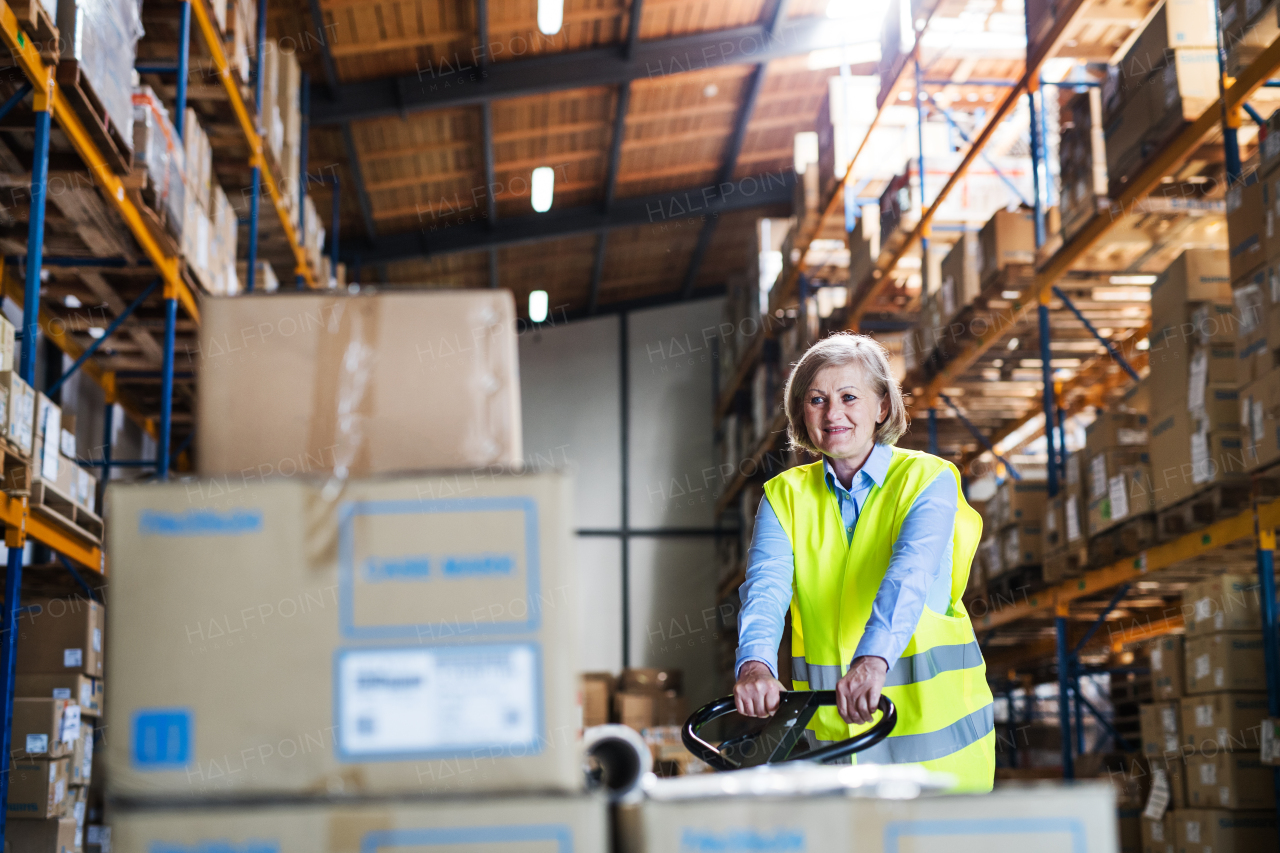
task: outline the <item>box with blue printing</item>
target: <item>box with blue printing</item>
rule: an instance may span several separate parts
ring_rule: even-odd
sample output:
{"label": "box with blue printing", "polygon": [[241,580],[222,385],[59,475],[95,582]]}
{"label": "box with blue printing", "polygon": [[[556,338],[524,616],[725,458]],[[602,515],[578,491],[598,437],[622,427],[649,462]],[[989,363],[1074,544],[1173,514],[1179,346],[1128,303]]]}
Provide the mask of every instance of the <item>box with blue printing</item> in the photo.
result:
{"label": "box with blue printing", "polygon": [[106,725],[126,735],[107,740],[111,794],[124,798],[189,799],[256,794],[396,794],[580,788],[574,576],[570,554],[567,478],[555,473],[503,476],[483,471],[448,476],[349,481],[340,486],[296,478],[244,486],[209,480],[167,485],[113,487],[109,557],[120,615],[109,641],[113,694]]}

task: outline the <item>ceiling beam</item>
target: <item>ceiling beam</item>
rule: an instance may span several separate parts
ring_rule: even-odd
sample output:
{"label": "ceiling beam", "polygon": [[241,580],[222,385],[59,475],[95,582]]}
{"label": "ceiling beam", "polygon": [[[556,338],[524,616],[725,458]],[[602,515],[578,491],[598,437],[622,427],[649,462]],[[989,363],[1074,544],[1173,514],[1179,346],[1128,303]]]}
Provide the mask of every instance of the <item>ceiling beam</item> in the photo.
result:
{"label": "ceiling beam", "polygon": [[[605,195],[602,209],[607,214],[611,209],[616,192],[617,180],[626,129],[626,118],[629,107],[631,83],[626,81],[620,86],[617,99],[610,153],[605,182]],[[598,299],[607,245],[608,233],[604,231],[599,234],[589,291],[588,314],[594,314],[598,306]],[[633,36],[638,26],[640,0],[633,0],[631,24]],[[628,51],[633,49],[634,39],[629,37]]]}
{"label": "ceiling beam", "polygon": [[343,258],[375,258],[384,263],[501,247],[588,234],[598,234],[619,228],[668,224],[694,217],[766,207],[792,208],[794,173],[789,170],[747,177],[721,187],[703,185],[656,195],[615,200],[607,213],[595,204],[494,221],[492,229],[486,222],[473,222],[434,229],[430,228],[380,236],[366,241],[343,241]]}
{"label": "ceiling beam", "polygon": [[544,55],[527,59],[492,63],[483,71],[472,57],[458,55],[424,66],[416,74],[339,84],[332,92],[323,84],[313,85],[311,123],[315,126],[409,114],[415,112],[594,86],[617,86],[624,82],[745,63],[759,64],[771,60],[842,46],[842,31],[825,17],[806,17],[783,22],[771,38],[767,25],[755,25],[635,43],[629,56],[615,46]]}

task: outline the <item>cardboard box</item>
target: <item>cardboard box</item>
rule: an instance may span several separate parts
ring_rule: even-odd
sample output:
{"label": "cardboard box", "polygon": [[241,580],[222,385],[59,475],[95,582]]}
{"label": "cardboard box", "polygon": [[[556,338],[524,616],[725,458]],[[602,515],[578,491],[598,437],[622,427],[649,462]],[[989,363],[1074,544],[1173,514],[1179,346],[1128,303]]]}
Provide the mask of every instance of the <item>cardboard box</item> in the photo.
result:
{"label": "cardboard box", "polygon": [[[1088,527],[1091,536],[1105,531],[1127,520],[1148,514],[1154,510],[1154,497],[1150,469],[1147,464],[1120,466],[1114,476],[1108,477],[1105,495],[1088,503]],[[1100,454],[1097,458],[1102,459],[1111,454]]]}
{"label": "cardboard box", "polygon": [[1261,607],[1260,582],[1256,576],[1244,574],[1224,574],[1209,578],[1186,588],[1182,594],[1183,614],[1188,636],[1211,634],[1223,631],[1261,631]]}
{"label": "cardboard box", "polygon": [[23,455],[31,456],[34,436],[35,394],[31,386],[27,385],[14,370],[0,372],[0,388],[4,389],[5,409],[5,436]]}
{"label": "cardboard box", "polygon": [[[439,291],[350,296],[286,294],[205,300],[200,331],[196,457],[201,475],[232,475],[238,482],[343,469],[354,477],[380,473],[521,466],[522,446],[515,307],[510,291]],[[354,426],[339,426],[340,403],[360,415]],[[255,418],[227,418],[228,411],[254,410]],[[343,365],[360,365],[356,374]]]}
{"label": "cardboard box", "polygon": [[1251,460],[1256,468],[1267,467],[1280,460],[1280,370],[1271,370],[1260,378],[1244,386],[1239,393],[1240,415],[1244,440],[1251,451]]}
{"label": "cardboard box", "polygon": [[6,823],[6,849],[19,853],[79,853],[82,844],[77,839],[77,825],[74,816],[41,820],[22,820]]}
{"label": "cardboard box", "polygon": [[[1168,415],[1193,410],[1198,414],[1205,409],[1213,406],[1215,390],[1237,391],[1239,386],[1239,350],[1233,345],[1200,345],[1189,340],[1167,327],[1153,333],[1149,353],[1150,375],[1158,386],[1167,391],[1157,396],[1152,409],[1153,433],[1156,425]],[[1238,426],[1238,418],[1233,418],[1230,423]]]}
{"label": "cardboard box", "polygon": [[978,232],[965,230],[941,263],[941,280],[938,292],[938,300],[943,322],[949,322],[956,313],[974,301],[981,291],[981,272],[982,251]]}
{"label": "cardboard box", "polygon": [[1002,561],[1005,571],[1021,566],[1037,565],[1042,562],[1043,549],[1040,523],[1019,523],[1005,529],[1001,534]]}
{"label": "cardboard box", "polygon": [[671,691],[647,691],[639,692],[621,691],[614,695],[618,722],[640,731],[655,726],[681,726],[689,717],[686,699],[672,689]]}
{"label": "cardboard box", "polygon": [[1257,268],[1263,265],[1267,258],[1266,211],[1270,206],[1267,190],[1268,182],[1259,180],[1256,172],[1251,172],[1228,189],[1225,200],[1227,216],[1229,268],[1232,281],[1243,279]]}
{"label": "cardboard box", "polygon": [[536,850],[593,853],[609,850],[608,806],[603,796],[528,796],[469,800],[458,799],[370,802],[343,804],[318,801],[266,806],[239,806],[230,809],[118,810],[111,817],[111,844],[113,853],[157,853],[161,851],[218,851],[290,853],[424,851]]}
{"label": "cardboard box", "polygon": [[1023,209],[1012,211],[999,209],[979,232],[980,260],[980,280],[983,286],[993,280],[998,272],[1013,264],[1033,264],[1035,259],[1035,222],[1033,212]]}
{"label": "cardboard box", "polygon": [[33,449],[33,470],[37,478],[52,482],[58,481],[60,467],[61,408],[42,393],[36,393],[35,430]]}
{"label": "cardboard box", "polygon": [[584,728],[607,724],[610,720],[610,711],[614,679],[612,675],[607,673],[587,673],[582,676],[582,703]]}
{"label": "cardboard box", "polygon": [[68,808],[68,759],[15,758],[10,763],[10,779],[6,812],[9,818],[35,819],[39,820],[62,817]]}
{"label": "cardboard box", "polygon": [[89,824],[85,826],[84,841],[84,853],[110,853],[111,847],[111,827],[98,824]]}
{"label": "cardboard box", "polygon": [[1275,811],[1245,811],[1235,812],[1213,809],[1188,809],[1176,811],[1173,815],[1177,853],[1255,853],[1276,848],[1277,843]]}
{"label": "cardboard box", "polygon": [[683,678],[682,671],[678,669],[666,669],[643,667],[628,667],[622,671],[619,681],[618,689],[629,691],[652,690],[662,691],[671,690],[680,691],[683,686]]}
{"label": "cardboard box", "polygon": [[1169,701],[1142,705],[1139,708],[1142,749],[1143,754],[1152,757],[1179,755],[1182,740],[1180,730],[1180,717],[1178,699]]}
{"label": "cardboard box", "polygon": [[1187,777],[1189,804],[1194,808],[1259,809],[1275,809],[1275,795],[1272,780],[1274,769],[1262,765],[1256,752],[1234,752],[1216,751],[1212,753],[1198,753],[1187,757],[1188,772]]}
{"label": "cardboard box", "polygon": [[83,674],[100,678],[103,674],[103,638],[104,610],[102,605],[88,598],[35,598],[27,603],[27,610],[20,616],[17,649],[17,672],[21,674]]}
{"label": "cardboard box", "polygon": [[1256,632],[1222,632],[1208,635],[1188,636],[1185,646],[1186,691],[1188,695],[1222,692],[1266,691],[1262,636]]}
{"label": "cardboard box", "polygon": [[1089,453],[1086,471],[1086,480],[1087,488],[1085,494],[1090,501],[1107,496],[1111,487],[1112,480],[1123,471],[1149,465],[1150,460],[1144,444],[1135,448],[1110,450]]}
{"label": "cardboard box", "polygon": [[69,674],[18,674],[15,683],[15,693],[16,697],[66,699],[76,702],[80,707],[80,715],[86,717],[100,717],[102,712],[103,692],[104,681],[77,673]]}
{"label": "cardboard box", "polygon": [[1163,784],[1168,788],[1170,799],[1169,808],[1174,809],[1185,808],[1187,804],[1186,793],[1186,766],[1182,753],[1178,753],[1147,757],[1149,777],[1147,791],[1159,782],[1161,776],[1164,780]]}
{"label": "cardboard box", "polygon": [[1172,821],[1172,812],[1166,812],[1164,817],[1159,820],[1151,820],[1145,817],[1141,818],[1142,842],[1142,853],[1174,853],[1174,835]]}
{"label": "cardboard box", "polygon": [[1158,277],[1151,290],[1151,321],[1153,331],[1168,326],[1176,327],[1188,321],[1195,304],[1210,302],[1231,304],[1230,267],[1227,251],[1208,249],[1186,249]]}
{"label": "cardboard box", "polygon": [[1154,491],[1154,507],[1157,511],[1186,499],[1207,487],[1218,483],[1241,482],[1247,479],[1247,471],[1256,466],[1252,450],[1244,444],[1238,428],[1206,432],[1193,428],[1200,426],[1191,413],[1185,411],[1174,413],[1155,421],[1150,449],[1152,483]]}
{"label": "cardboard box", "polygon": [[1180,702],[1183,744],[1206,754],[1222,751],[1245,751],[1256,755],[1260,747],[1260,732],[1267,713],[1267,699],[1264,693],[1217,693],[1185,698]]}
{"label": "cardboard box", "polygon": [[15,755],[25,758],[43,757],[58,758],[69,756],[81,734],[80,707],[67,699],[39,698],[15,698],[13,708],[12,747]]}
{"label": "cardboard box", "polygon": [[1106,169],[1106,155],[1100,90],[1096,86],[1072,95],[1066,106],[1066,120],[1063,124],[1059,148],[1061,183],[1062,189],[1059,201],[1064,238],[1069,239],[1107,202],[1108,184]]}
{"label": "cardboard box", "polygon": [[81,726],[80,735],[75,741],[73,750],[69,756],[68,773],[68,783],[73,787],[81,787],[90,785],[92,777],[92,769],[94,746],[94,728],[91,722],[87,721]]}
{"label": "cardboard box", "polygon": [[1002,526],[1021,523],[1038,524],[1043,515],[1048,499],[1048,491],[1046,482],[1008,480],[1003,486],[1005,514],[1002,520]]}
{"label": "cardboard box", "polygon": [[1149,420],[1147,415],[1135,412],[1113,411],[1100,411],[1094,421],[1086,427],[1086,455],[1092,465],[1092,458],[1097,454],[1112,450],[1145,450],[1149,440]]}
{"label": "cardboard box", "polygon": [[1184,694],[1184,663],[1185,659],[1184,640],[1183,635],[1167,635],[1153,641],[1150,651],[1150,662],[1153,696],[1158,700],[1167,700],[1181,698]]}
{"label": "cardboard box", "polygon": [[1151,76],[1145,88],[1151,126],[1145,139],[1153,150],[1166,142],[1170,133],[1183,122],[1196,120],[1217,98],[1219,82],[1218,57],[1216,48],[1181,48],[1170,51],[1164,67]]}
{"label": "cardboard box", "polygon": [[489,791],[529,788],[574,791],[582,786],[576,594],[569,477],[558,473],[482,477],[466,475],[347,481],[340,495],[328,497],[324,481],[283,478],[226,493],[221,481],[111,486],[108,540],[113,580],[113,623],[108,661],[114,696],[106,714],[106,756],[110,794],[174,800],[330,791],[364,795]]}
{"label": "cardboard box", "polygon": [[1025,788],[1007,787],[981,796],[940,796],[898,800],[830,795],[758,796],[726,796],[671,800],[645,799],[639,807],[636,853],[671,853],[675,851],[857,851],[861,853],[901,853],[934,849],[942,845],[951,853],[986,853],[1009,850],[1073,850],[1109,853],[1116,850],[1117,828],[1114,790],[1109,783],[1084,781],[1070,786],[1050,783]]}

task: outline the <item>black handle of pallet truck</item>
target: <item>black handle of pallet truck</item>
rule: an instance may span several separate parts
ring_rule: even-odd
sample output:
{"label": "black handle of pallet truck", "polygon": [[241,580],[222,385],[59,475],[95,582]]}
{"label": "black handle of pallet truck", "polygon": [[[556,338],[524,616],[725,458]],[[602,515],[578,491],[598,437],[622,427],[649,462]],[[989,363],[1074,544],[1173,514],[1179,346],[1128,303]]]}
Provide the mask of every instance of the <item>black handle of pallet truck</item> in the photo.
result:
{"label": "black handle of pallet truck", "polygon": [[[716,770],[730,770],[739,769],[737,765],[721,753],[716,747],[699,737],[698,732],[703,726],[715,719],[737,711],[734,697],[726,697],[707,704],[693,713],[682,727],[682,741],[688,750]],[[785,760],[800,760],[824,762],[854,754],[877,744],[889,736],[897,721],[896,706],[887,696],[882,695],[877,708],[882,714],[881,719],[870,728],[846,740],[796,755]],[[835,690],[822,691],[812,691],[820,705],[837,705]]]}

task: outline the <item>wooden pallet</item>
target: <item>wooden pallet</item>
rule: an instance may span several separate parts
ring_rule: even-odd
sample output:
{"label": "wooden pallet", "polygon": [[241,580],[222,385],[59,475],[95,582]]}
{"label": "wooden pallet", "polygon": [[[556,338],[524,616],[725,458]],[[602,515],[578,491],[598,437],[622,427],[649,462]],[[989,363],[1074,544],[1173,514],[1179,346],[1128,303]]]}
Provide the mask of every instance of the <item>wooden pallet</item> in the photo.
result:
{"label": "wooden pallet", "polygon": [[44,7],[40,0],[16,0],[9,4],[22,29],[30,39],[44,62],[51,64],[58,62],[60,57],[60,35],[54,19]]}
{"label": "wooden pallet", "polygon": [[1088,544],[1082,542],[1067,550],[1058,552],[1044,558],[1042,576],[1046,585],[1058,583],[1066,579],[1080,576],[1090,566]]}
{"label": "wooden pallet", "polygon": [[130,174],[132,161],[131,128],[117,128],[107,114],[88,79],[83,75],[80,63],[74,60],[63,60],[58,63],[56,76],[59,87],[107,162],[115,173],[122,176]]}
{"label": "wooden pallet", "polygon": [[1237,514],[1249,506],[1252,499],[1252,487],[1248,482],[1214,485],[1180,503],[1157,512],[1157,537],[1160,542],[1171,540],[1187,533],[1207,527],[1217,521]]}
{"label": "wooden pallet", "polygon": [[101,543],[103,534],[103,522],[100,517],[75,503],[64,493],[46,480],[35,479],[31,489],[30,507],[32,511],[96,543]]}
{"label": "wooden pallet", "polygon": [[23,494],[28,493],[31,487],[32,476],[30,460],[6,440],[0,442],[0,490],[8,494]]}
{"label": "wooden pallet", "polygon": [[182,223],[173,221],[164,209],[151,177],[144,168],[133,168],[122,179],[126,192],[139,212],[151,235],[169,256],[178,256],[182,254],[180,240]]}
{"label": "wooden pallet", "polygon": [[1115,527],[1098,534],[1090,539],[1088,547],[1089,564],[1095,566],[1104,566],[1123,558],[1134,555],[1156,543],[1156,517],[1149,515],[1144,515],[1126,520]]}

